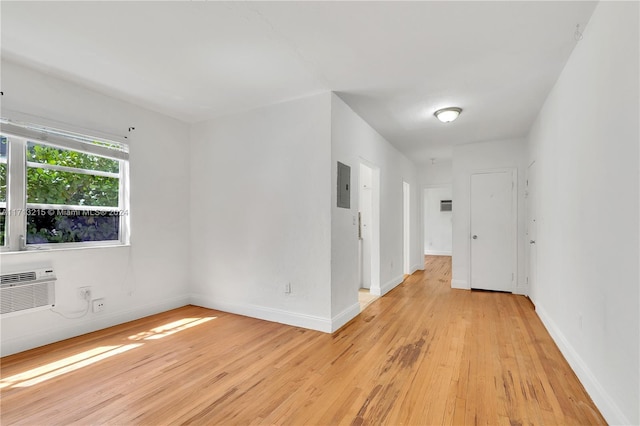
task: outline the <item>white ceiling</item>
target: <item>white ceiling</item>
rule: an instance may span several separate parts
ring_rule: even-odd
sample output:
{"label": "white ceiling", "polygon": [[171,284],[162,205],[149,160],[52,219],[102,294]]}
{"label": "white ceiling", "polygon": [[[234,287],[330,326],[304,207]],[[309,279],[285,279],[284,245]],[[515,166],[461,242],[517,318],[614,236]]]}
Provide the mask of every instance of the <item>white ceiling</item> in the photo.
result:
{"label": "white ceiling", "polygon": [[[494,2],[144,2],[1,2],[2,57],[37,68],[190,123],[330,90],[336,92],[376,130],[418,164],[450,156],[452,145],[525,135],[575,45],[576,23],[584,29],[597,3],[576,1]],[[444,106],[460,106],[465,110],[456,122],[445,125],[437,121],[431,113]]]}

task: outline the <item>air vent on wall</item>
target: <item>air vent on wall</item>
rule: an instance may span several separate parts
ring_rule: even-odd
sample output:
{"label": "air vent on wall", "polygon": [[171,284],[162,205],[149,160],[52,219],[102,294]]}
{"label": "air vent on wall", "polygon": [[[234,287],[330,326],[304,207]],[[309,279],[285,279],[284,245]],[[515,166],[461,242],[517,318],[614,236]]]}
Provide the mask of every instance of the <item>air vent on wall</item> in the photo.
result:
{"label": "air vent on wall", "polygon": [[55,296],[55,284],[56,278],[52,268],[41,268],[23,272],[4,274],[0,275],[0,313],[4,316],[12,314],[21,313],[39,309],[46,309],[54,306]]}
{"label": "air vent on wall", "polygon": [[20,273],[1,275],[0,278],[0,283],[4,285],[5,284],[13,284],[23,282],[34,281],[36,278],[36,274],[34,270],[29,272]]}

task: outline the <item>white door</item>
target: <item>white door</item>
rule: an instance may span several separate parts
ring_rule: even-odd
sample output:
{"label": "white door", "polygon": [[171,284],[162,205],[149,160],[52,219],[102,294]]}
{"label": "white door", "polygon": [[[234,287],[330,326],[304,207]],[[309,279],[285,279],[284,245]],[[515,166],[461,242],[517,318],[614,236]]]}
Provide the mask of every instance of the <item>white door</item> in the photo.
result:
{"label": "white door", "polygon": [[373,198],[373,173],[372,169],[363,164],[360,164],[359,195],[359,221],[360,263],[360,284],[361,288],[370,289],[372,277],[371,275],[372,267],[372,240]]}
{"label": "white door", "polygon": [[515,277],[514,262],[516,254],[515,233],[514,191],[515,185],[513,171],[472,174],[471,179],[471,288],[478,289],[512,292]]}
{"label": "white door", "polygon": [[528,167],[528,175],[526,184],[527,192],[527,205],[528,211],[527,234],[527,240],[529,244],[529,251],[528,274],[527,280],[528,284],[528,293],[535,304],[536,298],[536,287],[537,265],[537,248],[536,244],[537,234],[537,217],[535,184],[536,182],[536,172],[535,161]]}

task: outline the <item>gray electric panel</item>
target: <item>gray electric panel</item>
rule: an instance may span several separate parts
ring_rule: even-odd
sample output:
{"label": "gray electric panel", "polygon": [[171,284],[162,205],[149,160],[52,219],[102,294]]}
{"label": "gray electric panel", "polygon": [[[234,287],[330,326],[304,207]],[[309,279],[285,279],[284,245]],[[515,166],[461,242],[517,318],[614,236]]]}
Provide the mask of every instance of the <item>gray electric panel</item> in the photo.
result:
{"label": "gray electric panel", "polygon": [[350,209],[350,167],[338,161],[337,166],[337,207]]}

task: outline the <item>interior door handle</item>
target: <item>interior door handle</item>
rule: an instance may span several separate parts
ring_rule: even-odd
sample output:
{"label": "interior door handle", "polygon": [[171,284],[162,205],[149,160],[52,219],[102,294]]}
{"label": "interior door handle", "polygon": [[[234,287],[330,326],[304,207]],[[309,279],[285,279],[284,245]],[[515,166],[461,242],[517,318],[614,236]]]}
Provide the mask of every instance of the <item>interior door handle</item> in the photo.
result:
{"label": "interior door handle", "polygon": [[530,244],[534,244],[537,242],[534,240],[530,240],[529,244],[530,242]]}
{"label": "interior door handle", "polygon": [[472,237],[474,240],[478,238],[478,236],[477,235],[473,235]]}

